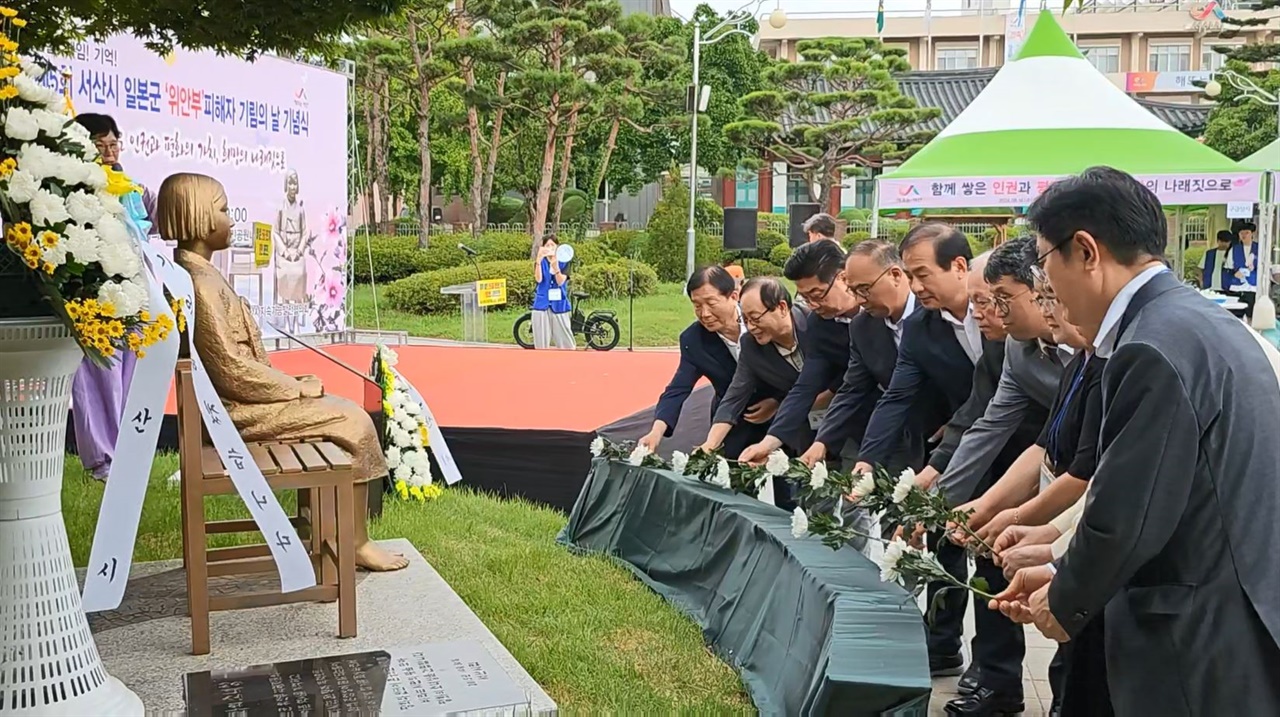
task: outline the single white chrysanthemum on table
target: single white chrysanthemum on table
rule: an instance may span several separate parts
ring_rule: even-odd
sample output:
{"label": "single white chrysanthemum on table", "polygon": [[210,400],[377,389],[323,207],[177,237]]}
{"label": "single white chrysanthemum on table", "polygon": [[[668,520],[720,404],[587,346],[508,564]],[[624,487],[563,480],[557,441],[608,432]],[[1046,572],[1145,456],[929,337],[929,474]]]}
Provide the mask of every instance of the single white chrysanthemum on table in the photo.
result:
{"label": "single white chrysanthemum on table", "polygon": [[599,457],[603,454],[604,448],[604,439],[600,436],[596,436],[590,445],[590,451],[594,457]]}
{"label": "single white chrysanthemum on table", "polygon": [[796,507],[792,513],[791,522],[791,532],[794,538],[803,538],[807,536],[809,531],[809,523],[807,515],[802,508]]}
{"label": "single white chrysanthemum on table", "polygon": [[880,560],[881,578],[883,582],[896,582],[900,580],[901,576],[898,570],[898,563],[910,548],[902,539],[896,538],[886,545]]}
{"label": "single white chrysanthemum on table", "polygon": [[683,476],[690,456],[678,451],[674,451],[672,457],[671,466],[673,471],[678,474]]}
{"label": "single white chrysanthemum on table", "polygon": [[645,458],[652,454],[652,451],[645,445],[638,443],[629,456],[627,461],[630,465],[638,467],[642,465]]}
{"label": "single white chrysanthemum on table", "polygon": [[784,475],[790,470],[790,460],[782,450],[775,450],[769,456],[766,462],[766,472],[774,476],[779,476]]}
{"label": "single white chrysanthemum on table", "polygon": [[730,478],[730,468],[728,463],[723,457],[718,460],[715,473],[711,481],[712,484],[725,489],[730,489],[732,484]]}
{"label": "single white chrysanthemum on table", "polygon": [[851,493],[852,497],[859,500],[872,494],[875,489],[875,481],[873,475],[869,473],[863,473],[858,482],[854,485]]}
{"label": "single white chrysanthemum on table", "polygon": [[896,504],[902,503],[910,493],[915,486],[915,474],[913,470],[909,469],[901,473],[895,486],[892,495],[892,501]]}
{"label": "single white chrysanthemum on table", "polygon": [[810,472],[809,487],[814,490],[819,490],[824,487],[828,477],[828,470],[824,461],[815,463]]}

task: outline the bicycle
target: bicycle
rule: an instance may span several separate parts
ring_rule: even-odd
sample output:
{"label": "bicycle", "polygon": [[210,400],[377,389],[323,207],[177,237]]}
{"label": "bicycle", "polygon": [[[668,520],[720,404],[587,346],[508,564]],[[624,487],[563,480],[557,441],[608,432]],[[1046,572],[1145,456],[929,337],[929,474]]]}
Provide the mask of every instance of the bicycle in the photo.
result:
{"label": "bicycle", "polygon": [[[571,330],[574,335],[581,334],[584,338],[588,347],[598,351],[609,351],[616,347],[620,340],[620,329],[615,312],[608,310],[596,310],[585,316],[579,307],[579,303],[589,298],[589,294],[575,291],[572,295],[575,300],[571,318]],[[513,327],[513,336],[518,345],[526,349],[533,349],[532,312],[527,312],[517,319]]]}

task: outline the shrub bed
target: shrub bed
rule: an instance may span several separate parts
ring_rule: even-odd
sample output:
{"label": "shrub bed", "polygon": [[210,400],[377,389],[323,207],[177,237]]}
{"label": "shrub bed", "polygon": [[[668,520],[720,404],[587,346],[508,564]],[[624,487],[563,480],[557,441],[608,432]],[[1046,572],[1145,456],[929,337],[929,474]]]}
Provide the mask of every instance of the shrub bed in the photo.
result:
{"label": "shrub bed", "polygon": [[[476,271],[474,267],[466,266],[441,269],[417,273],[389,284],[384,294],[389,305],[396,310],[420,314],[454,311],[458,309],[459,301],[457,297],[443,295],[439,292],[443,287],[475,281]],[[485,279],[505,278],[507,282],[508,299],[507,306],[517,308],[531,305],[534,286],[531,263],[527,260],[486,262],[479,264],[480,276]]]}
{"label": "shrub bed", "polygon": [[618,298],[628,296],[628,290],[632,280],[632,271],[634,267],[634,296],[647,296],[656,293],[659,283],[657,274],[654,269],[640,262],[627,259],[618,259],[610,262],[586,265],[575,273],[572,283],[575,290],[586,292],[594,298]]}

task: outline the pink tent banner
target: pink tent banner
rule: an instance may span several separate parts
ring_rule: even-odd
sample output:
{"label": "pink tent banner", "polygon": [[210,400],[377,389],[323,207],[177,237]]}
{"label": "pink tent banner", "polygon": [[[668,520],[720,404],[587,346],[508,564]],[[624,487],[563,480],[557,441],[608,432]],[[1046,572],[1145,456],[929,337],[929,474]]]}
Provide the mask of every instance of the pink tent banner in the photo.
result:
{"label": "pink tent banner", "polygon": [[[890,176],[879,179],[879,207],[886,209],[1001,207],[1021,207],[1029,205],[1051,184],[1062,177],[947,177],[895,179]],[[1259,173],[1241,173],[1142,175],[1137,176],[1166,205],[1225,204],[1231,202],[1257,202],[1260,196],[1261,184]]]}

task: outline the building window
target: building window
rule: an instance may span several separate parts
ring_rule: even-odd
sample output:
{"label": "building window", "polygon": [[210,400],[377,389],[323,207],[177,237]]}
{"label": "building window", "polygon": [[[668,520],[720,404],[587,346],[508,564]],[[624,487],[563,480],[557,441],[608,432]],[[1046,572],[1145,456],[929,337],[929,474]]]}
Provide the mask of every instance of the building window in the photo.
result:
{"label": "building window", "polygon": [[[1200,68],[1203,71],[1216,71],[1222,68],[1227,59],[1226,55],[1214,51],[1215,44],[1207,41],[1202,41],[1201,65]],[[1237,45],[1224,45],[1224,47],[1234,50],[1239,46]]]}
{"label": "building window", "polygon": [[936,70],[958,70],[973,69],[978,67],[978,51],[976,47],[968,47],[964,48],[939,48],[936,53]]}
{"label": "building window", "polygon": [[1081,48],[1082,52],[1093,66],[1103,73],[1120,73],[1120,47],[1116,44],[1106,46],[1090,46]]}
{"label": "building window", "polygon": [[787,205],[799,203],[809,203],[813,201],[811,186],[802,173],[792,171],[787,174]]}
{"label": "building window", "polygon": [[1148,70],[1155,72],[1183,72],[1191,70],[1191,45],[1187,43],[1180,43],[1158,44],[1153,43],[1149,47],[1149,55]]}

